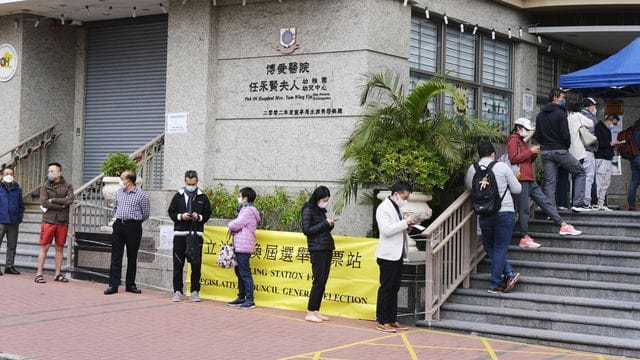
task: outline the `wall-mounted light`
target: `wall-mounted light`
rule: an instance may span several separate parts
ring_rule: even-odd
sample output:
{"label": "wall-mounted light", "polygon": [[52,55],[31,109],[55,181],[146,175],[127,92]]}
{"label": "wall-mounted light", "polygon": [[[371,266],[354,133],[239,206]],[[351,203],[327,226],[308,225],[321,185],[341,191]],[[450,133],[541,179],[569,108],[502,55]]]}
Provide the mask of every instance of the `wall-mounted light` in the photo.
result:
{"label": "wall-mounted light", "polygon": [[551,52],[552,46],[552,45],[550,42],[547,47],[547,52]]}
{"label": "wall-mounted light", "polygon": [[427,7],[425,7],[425,15],[426,19],[429,19],[430,17],[430,13]]}
{"label": "wall-mounted light", "polygon": [[491,34],[492,41],[493,40],[495,40],[496,36],[495,30],[493,27]]}
{"label": "wall-mounted light", "polygon": [[523,34],[523,32],[522,27],[519,27],[519,37],[522,38]]}
{"label": "wall-mounted light", "polygon": [[541,44],[542,43],[542,39],[541,36],[538,35],[537,38],[538,43]]}
{"label": "wall-mounted light", "polygon": [[167,14],[167,10],[166,9],[162,3],[159,4],[159,5],[164,14]]}
{"label": "wall-mounted light", "polygon": [[90,16],[90,10],[88,5],[85,6],[85,8],[88,16],[89,14]]}
{"label": "wall-mounted light", "polygon": [[408,0],[404,0],[403,6],[405,6],[405,8],[408,4]]}
{"label": "wall-mounted light", "polygon": [[508,38],[511,39],[512,37],[512,32],[510,26],[508,29]]}
{"label": "wall-mounted light", "polygon": [[18,19],[14,19],[14,23],[15,29],[18,29],[19,24],[18,23]]}
{"label": "wall-mounted light", "polygon": [[38,27],[40,23],[40,19],[36,19],[35,24],[34,22],[34,27],[36,28]]}
{"label": "wall-mounted light", "polygon": [[65,22],[65,19],[64,14],[61,14],[61,22],[63,26]]}
{"label": "wall-mounted light", "polygon": [[444,21],[445,25],[448,25],[448,18],[445,12],[444,15]]}
{"label": "wall-mounted light", "polygon": [[132,10],[132,18],[134,18],[135,20],[136,16],[136,7],[134,6]]}
{"label": "wall-mounted light", "polygon": [[476,35],[478,28],[478,24],[476,24],[473,29],[472,34],[475,35]]}
{"label": "wall-mounted light", "polygon": [[460,26],[460,32],[463,33],[464,33],[464,28],[465,28],[464,24],[461,23]]}

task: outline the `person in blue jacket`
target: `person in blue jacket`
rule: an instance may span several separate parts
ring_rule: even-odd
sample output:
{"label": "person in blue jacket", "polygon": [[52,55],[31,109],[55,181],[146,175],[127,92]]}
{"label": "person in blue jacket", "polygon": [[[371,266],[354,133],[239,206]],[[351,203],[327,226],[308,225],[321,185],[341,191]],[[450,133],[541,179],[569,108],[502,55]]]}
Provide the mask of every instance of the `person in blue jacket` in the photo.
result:
{"label": "person in blue jacket", "polygon": [[7,247],[5,265],[5,274],[18,275],[21,273],[14,267],[19,228],[19,224],[23,221],[24,207],[21,187],[15,182],[13,177],[14,173],[12,168],[4,168],[2,171],[2,178],[0,182],[0,247],[6,233],[7,241]]}

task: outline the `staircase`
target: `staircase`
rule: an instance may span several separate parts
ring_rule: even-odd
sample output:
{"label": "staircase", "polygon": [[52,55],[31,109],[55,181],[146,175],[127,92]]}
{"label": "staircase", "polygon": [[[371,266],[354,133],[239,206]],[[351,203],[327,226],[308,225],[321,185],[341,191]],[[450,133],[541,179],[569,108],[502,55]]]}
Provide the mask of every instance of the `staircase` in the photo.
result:
{"label": "staircase", "polygon": [[[428,322],[430,326],[442,329],[478,333],[488,336],[586,351],[640,358],[640,212],[617,211],[613,212],[596,212],[578,214],[561,213],[564,219],[583,232],[581,236],[560,236],[556,225],[546,220],[530,220],[531,236],[544,246],[537,249],[520,249],[517,245],[519,235],[515,233],[510,246],[508,260],[523,276],[513,292],[505,294],[489,294],[487,290],[490,270],[490,261],[485,258],[478,265],[477,272],[471,275],[469,288],[458,288],[440,308],[440,321]],[[545,218],[539,212],[537,218]]]}

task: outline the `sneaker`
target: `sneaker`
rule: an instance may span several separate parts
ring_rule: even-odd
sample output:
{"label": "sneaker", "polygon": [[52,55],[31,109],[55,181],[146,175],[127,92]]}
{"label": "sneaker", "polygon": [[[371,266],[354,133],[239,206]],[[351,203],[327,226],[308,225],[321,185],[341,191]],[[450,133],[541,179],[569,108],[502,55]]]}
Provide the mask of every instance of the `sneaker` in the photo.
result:
{"label": "sneaker", "polygon": [[5,267],[5,274],[12,275],[18,275],[22,274],[16,269],[12,266],[8,266],[10,267]]}
{"label": "sneaker", "polygon": [[605,205],[599,205],[598,210],[601,211],[613,211],[613,210],[609,208]]}
{"label": "sneaker", "polygon": [[245,298],[243,297],[237,297],[237,298],[227,303],[228,306],[237,307],[244,303],[245,302]]}
{"label": "sneaker", "polygon": [[179,302],[181,301],[183,296],[181,292],[179,291],[175,291],[171,299],[172,302]]}
{"label": "sneaker", "polygon": [[583,206],[574,206],[570,209],[573,210],[575,212],[588,212],[592,210],[589,206],[585,205],[581,205]]}
{"label": "sneaker", "polygon": [[198,291],[192,291],[191,294],[190,298],[191,302],[200,302],[201,300]]}
{"label": "sneaker", "polygon": [[239,305],[240,310],[241,309],[251,309],[256,307],[254,301],[252,300],[247,299],[246,301]]}
{"label": "sneaker", "polygon": [[504,290],[505,293],[512,291],[515,286],[519,280],[522,274],[518,273],[512,273],[507,277],[506,282],[506,286]]}
{"label": "sneaker", "polygon": [[563,206],[558,206],[557,209],[559,211],[568,211],[568,208]]}
{"label": "sneaker", "polygon": [[541,246],[542,245],[538,243],[533,240],[529,235],[526,235],[520,239],[519,246],[521,248],[537,248]]}
{"label": "sneaker", "polygon": [[488,289],[488,293],[492,294],[496,294],[503,293],[505,289],[503,286],[499,286],[496,288],[490,288]]}
{"label": "sneaker", "polygon": [[395,328],[390,324],[383,324],[379,323],[376,325],[376,329],[383,332],[393,333],[397,332],[396,328]]}
{"label": "sneaker", "polygon": [[568,224],[561,226],[559,233],[561,235],[578,235],[582,234],[582,231],[576,230],[572,225]]}
{"label": "sneaker", "polygon": [[323,321],[321,318],[314,313],[308,313],[305,317],[305,321],[309,322],[318,323],[322,323]]}

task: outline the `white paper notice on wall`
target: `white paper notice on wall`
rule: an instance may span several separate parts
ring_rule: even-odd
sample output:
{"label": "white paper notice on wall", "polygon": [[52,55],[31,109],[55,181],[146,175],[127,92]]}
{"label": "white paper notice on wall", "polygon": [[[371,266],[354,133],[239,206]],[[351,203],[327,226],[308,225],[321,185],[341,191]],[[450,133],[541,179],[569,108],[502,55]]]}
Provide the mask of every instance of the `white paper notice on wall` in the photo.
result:
{"label": "white paper notice on wall", "polygon": [[173,245],[173,225],[161,225],[160,228],[160,245],[159,250],[162,249],[166,250],[171,249],[172,249]]}
{"label": "white paper notice on wall", "polygon": [[188,112],[183,112],[181,113],[167,113],[166,118],[166,127],[165,131],[167,134],[186,133],[187,129]]}
{"label": "white paper notice on wall", "polygon": [[531,94],[523,94],[523,110],[526,112],[532,112],[534,109],[534,96]]}

